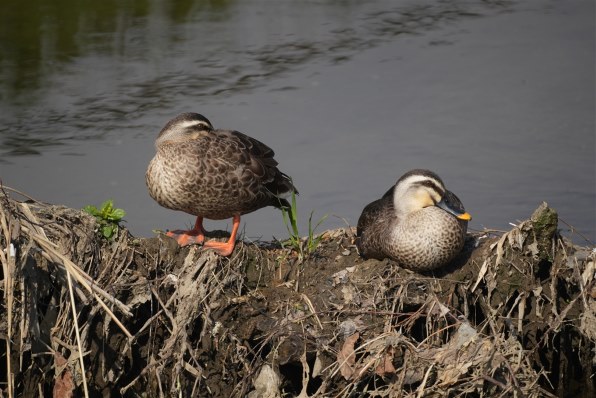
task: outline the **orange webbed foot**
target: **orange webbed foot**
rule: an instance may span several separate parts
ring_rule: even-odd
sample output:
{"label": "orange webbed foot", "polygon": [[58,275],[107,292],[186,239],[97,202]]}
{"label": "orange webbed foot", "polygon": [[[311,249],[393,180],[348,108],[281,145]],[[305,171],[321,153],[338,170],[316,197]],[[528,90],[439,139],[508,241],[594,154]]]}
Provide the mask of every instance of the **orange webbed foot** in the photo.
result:
{"label": "orange webbed foot", "polygon": [[235,241],[221,242],[213,241],[209,241],[203,245],[203,250],[210,249],[215,251],[219,255],[225,257],[230,256],[233,252],[235,245]]}
{"label": "orange webbed foot", "polygon": [[181,247],[193,244],[203,244],[205,240],[205,231],[202,225],[203,217],[197,217],[194,228],[191,230],[180,230],[170,231],[166,232],[166,235],[175,239]]}
{"label": "orange webbed foot", "polygon": [[193,230],[186,231],[182,230],[176,230],[174,231],[170,231],[166,232],[166,236],[174,238],[178,243],[181,247],[193,244],[203,244],[205,239],[204,234],[198,233]]}
{"label": "orange webbed foot", "polygon": [[225,257],[230,256],[234,250],[236,238],[240,223],[240,215],[235,215],[233,218],[233,225],[229,240],[226,242],[210,241],[204,244],[203,247],[205,249],[212,249],[218,254]]}

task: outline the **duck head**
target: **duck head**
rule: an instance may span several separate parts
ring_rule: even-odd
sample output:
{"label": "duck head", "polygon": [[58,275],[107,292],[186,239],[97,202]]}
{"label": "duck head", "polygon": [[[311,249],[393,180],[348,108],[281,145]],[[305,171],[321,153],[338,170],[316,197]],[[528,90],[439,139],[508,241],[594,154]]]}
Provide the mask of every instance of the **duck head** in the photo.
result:
{"label": "duck head", "polygon": [[167,123],[160,132],[155,144],[157,148],[166,143],[176,142],[180,142],[194,139],[203,134],[207,134],[214,129],[210,121],[205,117],[197,113],[182,113]]}
{"label": "duck head", "polygon": [[461,220],[466,221],[472,220],[470,214],[466,212],[456,195],[446,189],[443,182],[438,175],[431,171],[422,169],[416,169],[408,172],[399,179],[393,189],[393,201],[395,210],[398,217],[402,217],[430,206],[436,206],[444,210]]}

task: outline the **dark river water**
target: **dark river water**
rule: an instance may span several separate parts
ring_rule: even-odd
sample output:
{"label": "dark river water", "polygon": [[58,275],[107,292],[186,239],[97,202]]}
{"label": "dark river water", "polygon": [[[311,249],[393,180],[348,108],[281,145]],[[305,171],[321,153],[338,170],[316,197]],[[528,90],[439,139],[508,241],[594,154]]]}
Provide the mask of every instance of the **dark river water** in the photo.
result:
{"label": "dark river water", "polygon": [[[78,208],[110,198],[127,211],[127,226],[137,236],[152,236],[152,230],[192,226],[193,217],[161,208],[147,194],[143,176],[158,132],[169,119],[183,111],[202,112],[217,128],[238,129],[272,146],[283,171],[292,176],[300,192],[298,206],[300,227],[305,234],[311,210],[315,220],[328,213],[323,229],[356,223],[363,206],[382,195],[407,169],[428,168],[436,171],[472,215],[471,229],[505,229],[527,217],[543,200],[559,211],[560,218],[593,242],[596,238],[596,214],[594,2],[590,0],[548,1],[349,1],[118,1],[40,0],[3,4],[0,16],[0,177],[3,184],[20,190],[40,200]],[[246,239],[266,239],[288,236],[280,212],[268,207],[242,218]],[[207,222],[207,228],[229,229],[229,222]],[[562,222],[560,228],[579,242],[586,242]]]}

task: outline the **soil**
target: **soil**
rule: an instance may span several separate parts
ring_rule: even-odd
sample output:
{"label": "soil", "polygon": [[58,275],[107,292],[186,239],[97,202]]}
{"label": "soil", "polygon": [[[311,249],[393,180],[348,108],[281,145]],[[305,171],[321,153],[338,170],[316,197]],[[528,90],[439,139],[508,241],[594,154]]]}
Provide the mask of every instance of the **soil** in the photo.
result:
{"label": "soil", "polygon": [[363,260],[355,248],[353,228],[325,231],[314,252],[279,242],[239,243],[228,259],[196,246],[181,248],[169,237],[135,238],[122,227],[112,241],[101,236],[98,220],[82,211],[28,200],[16,200],[5,192],[0,195],[0,255],[3,296],[0,323],[0,390],[2,396],[63,398],[77,396],[110,397],[210,396],[215,397],[302,397],[595,396],[596,289],[594,248],[574,245],[557,233],[557,213],[543,203],[528,220],[505,233],[487,232],[469,235],[463,252],[449,266],[433,273],[421,274],[406,270],[389,260]]}

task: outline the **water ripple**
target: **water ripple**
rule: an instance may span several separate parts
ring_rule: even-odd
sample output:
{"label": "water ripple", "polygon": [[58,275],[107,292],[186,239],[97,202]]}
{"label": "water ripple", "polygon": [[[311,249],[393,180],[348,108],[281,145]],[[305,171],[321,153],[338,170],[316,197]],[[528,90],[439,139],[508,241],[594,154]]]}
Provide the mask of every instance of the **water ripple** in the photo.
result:
{"label": "water ripple", "polygon": [[[216,5],[191,1],[173,13],[167,9],[130,9],[123,5],[101,17],[100,23],[72,28],[77,21],[90,21],[92,10],[81,8],[70,16],[74,20],[66,22],[70,36],[60,41],[47,40],[37,55],[6,44],[6,31],[0,38],[8,59],[0,63],[0,109],[3,121],[0,131],[0,149],[5,156],[29,155],[43,152],[44,148],[90,138],[103,139],[113,131],[122,131],[153,111],[171,106],[182,96],[196,97],[197,105],[263,87],[271,79],[316,61],[335,64],[346,62],[355,54],[401,35],[419,34],[461,18],[478,17],[494,9],[505,10],[511,2],[487,1],[478,3],[434,1],[407,5],[383,2],[344,2],[338,3],[314,2],[309,8],[291,1],[272,6],[268,3],[215,2]],[[62,24],[50,23],[37,32],[45,38],[60,36]],[[278,18],[291,20],[290,26],[270,26]],[[27,77],[16,73],[26,65]],[[26,42],[21,48],[29,48]]]}

